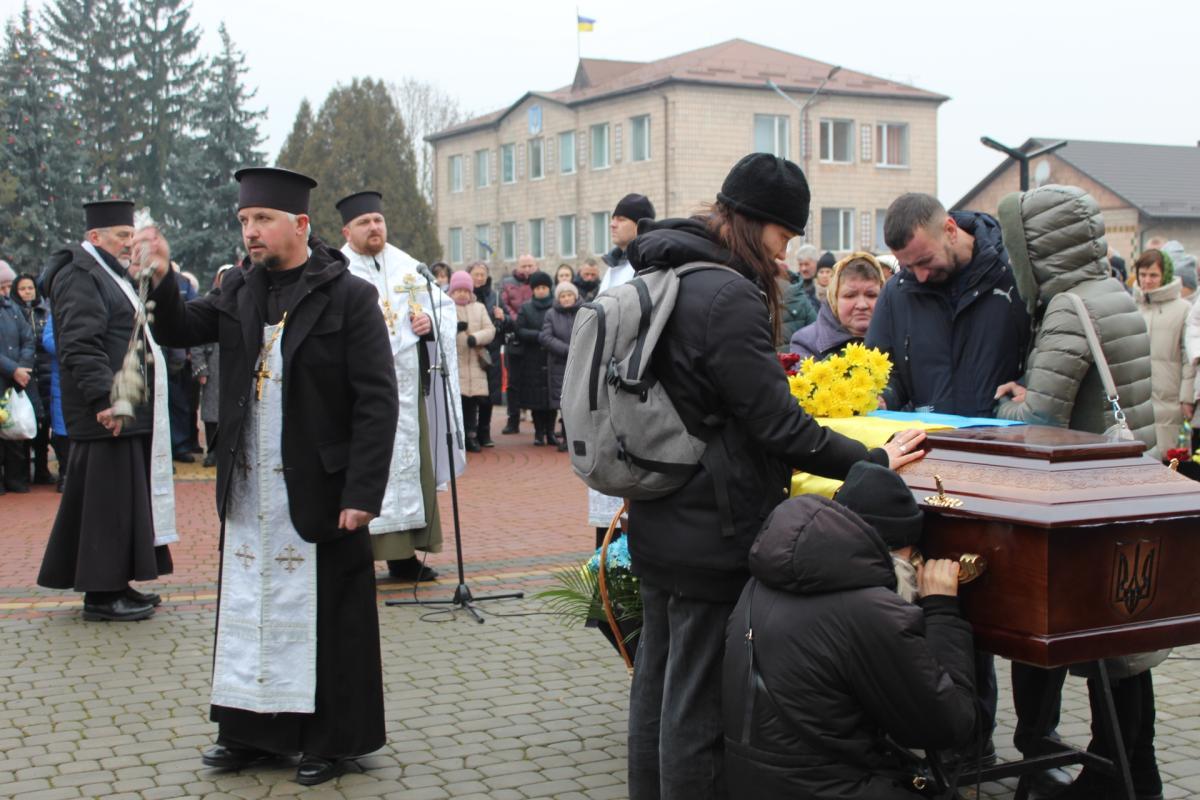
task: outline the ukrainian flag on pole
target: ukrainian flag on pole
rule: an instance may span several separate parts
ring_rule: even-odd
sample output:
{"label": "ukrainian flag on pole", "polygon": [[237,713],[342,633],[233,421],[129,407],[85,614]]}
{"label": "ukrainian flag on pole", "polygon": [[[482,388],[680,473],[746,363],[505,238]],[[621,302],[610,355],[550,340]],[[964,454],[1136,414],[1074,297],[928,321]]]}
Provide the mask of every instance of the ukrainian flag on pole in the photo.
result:
{"label": "ukrainian flag on pole", "polygon": [[577,14],[577,23],[579,32],[592,32],[594,29],[595,19],[586,17]]}

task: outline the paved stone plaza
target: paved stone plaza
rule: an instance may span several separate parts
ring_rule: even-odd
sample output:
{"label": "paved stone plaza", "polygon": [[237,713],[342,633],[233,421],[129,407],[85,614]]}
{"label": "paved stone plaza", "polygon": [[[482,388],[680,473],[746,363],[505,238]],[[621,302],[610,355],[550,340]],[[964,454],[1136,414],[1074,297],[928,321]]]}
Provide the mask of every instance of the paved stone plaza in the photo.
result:
{"label": "paved stone plaza", "polygon": [[[283,761],[236,774],[202,768],[198,754],[216,735],[207,717],[216,588],[216,522],[211,471],[181,466],[178,485],[181,544],[175,547],[176,574],[153,586],[166,600],[154,618],[140,623],[82,623],[79,596],[36,589],[34,579],[59,495],[41,486],[31,495],[0,498],[0,798],[252,798],[303,793],[306,798],[562,798],[625,798],[624,736],[628,679],[618,656],[596,631],[563,626],[535,598],[481,604],[486,624],[432,607],[381,608],[389,743],[337,780],[308,790],[293,782],[294,766]],[[554,572],[586,557],[594,534],[585,522],[586,492],[571,474],[567,456],[532,446],[526,437],[498,437],[499,447],[471,458],[460,487],[468,581],[475,594],[520,588],[530,595],[546,587]],[[1159,759],[1170,798],[1200,796],[1200,647],[1183,649],[1156,670]],[[1061,734],[1077,743],[1087,742],[1087,700],[1082,680],[1069,678]],[[420,587],[421,598],[447,598],[454,592],[453,548],[447,531],[447,551],[430,557],[443,579]],[[1012,706],[1002,690],[1000,727],[995,738],[1002,757],[1011,755]],[[380,583],[380,599],[412,597],[411,584]],[[1012,797],[1012,785],[984,784],[984,798]],[[1007,666],[1001,661],[1001,687],[1008,687]],[[449,497],[442,494],[444,518],[449,523]]]}

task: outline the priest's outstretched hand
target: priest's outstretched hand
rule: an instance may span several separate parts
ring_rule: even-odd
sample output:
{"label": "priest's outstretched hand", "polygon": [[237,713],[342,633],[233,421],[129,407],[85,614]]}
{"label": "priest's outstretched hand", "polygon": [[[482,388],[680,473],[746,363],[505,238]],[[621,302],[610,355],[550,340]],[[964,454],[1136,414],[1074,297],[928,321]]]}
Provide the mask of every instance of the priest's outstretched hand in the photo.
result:
{"label": "priest's outstretched hand", "polygon": [[340,511],[338,528],[343,530],[352,531],[365,527],[377,516],[369,512],[360,510],[347,508]]}

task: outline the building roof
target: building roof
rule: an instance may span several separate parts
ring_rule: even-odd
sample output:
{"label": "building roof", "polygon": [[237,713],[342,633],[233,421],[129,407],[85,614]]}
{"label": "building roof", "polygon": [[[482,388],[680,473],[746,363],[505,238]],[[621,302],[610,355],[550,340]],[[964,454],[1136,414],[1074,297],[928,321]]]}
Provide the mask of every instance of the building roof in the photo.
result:
{"label": "building roof", "polygon": [[[1200,211],[1200,146],[1181,146],[1093,141],[1070,139],[1067,145],[1052,154],[1118,195],[1146,216],[1157,218],[1199,218]],[[1011,162],[1006,159],[965,195],[954,207],[960,209],[1007,168]],[[1026,152],[1060,140],[1039,137],[1027,140],[1019,149]]]}
{"label": "building roof", "polygon": [[[508,107],[467,121],[427,136],[430,142],[496,125],[528,98],[534,96],[569,106],[579,105],[672,83],[695,84],[770,90],[766,82],[771,81],[785,91],[808,93],[816,89],[828,75],[833,65],[740,39],[732,40],[650,62],[617,61],[597,59],[580,59],[573,84],[552,91],[528,92]],[[842,68],[826,85],[823,94],[893,98],[940,103],[948,97],[905,84]]]}

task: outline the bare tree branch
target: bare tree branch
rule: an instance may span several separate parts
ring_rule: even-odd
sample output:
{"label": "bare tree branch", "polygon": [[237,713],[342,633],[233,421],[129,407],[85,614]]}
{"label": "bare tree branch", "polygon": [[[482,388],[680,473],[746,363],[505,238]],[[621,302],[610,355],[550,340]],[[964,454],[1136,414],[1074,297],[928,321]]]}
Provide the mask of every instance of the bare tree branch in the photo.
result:
{"label": "bare tree branch", "polygon": [[404,122],[411,140],[417,165],[418,188],[424,197],[432,204],[433,200],[433,147],[423,140],[426,135],[442,130],[463,121],[467,116],[456,99],[432,84],[408,77],[388,85],[395,104]]}

